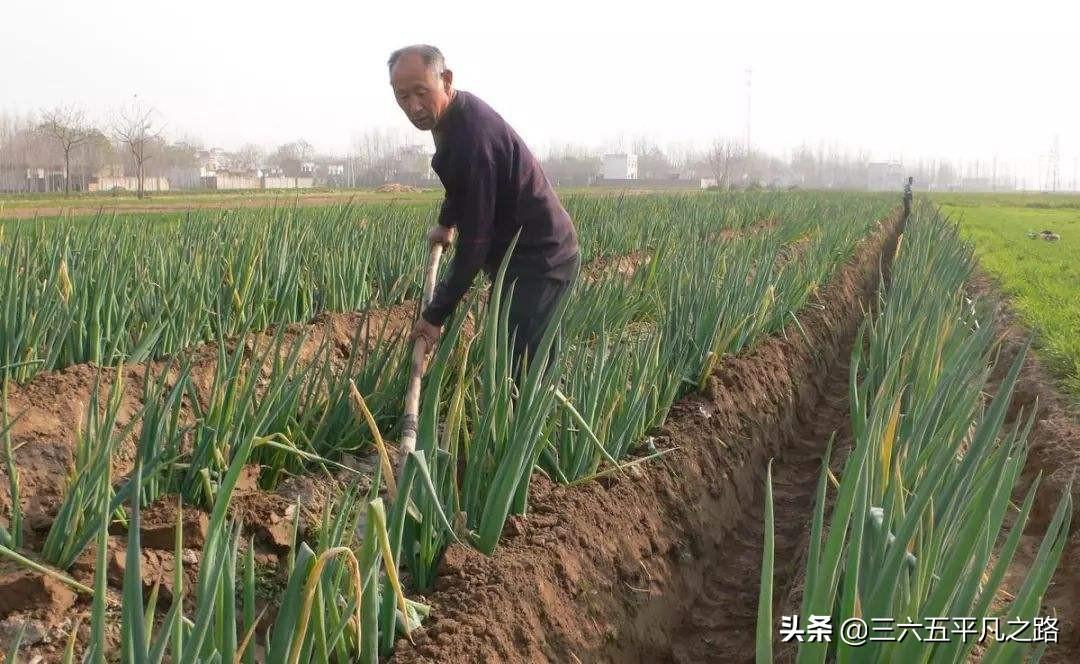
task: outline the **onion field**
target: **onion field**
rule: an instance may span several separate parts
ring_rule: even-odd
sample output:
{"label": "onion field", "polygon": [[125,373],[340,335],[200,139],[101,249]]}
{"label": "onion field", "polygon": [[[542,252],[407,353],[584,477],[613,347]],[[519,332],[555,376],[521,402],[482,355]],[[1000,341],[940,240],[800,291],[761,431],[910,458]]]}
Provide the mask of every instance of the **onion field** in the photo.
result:
{"label": "onion field", "polygon": [[424,375],[416,451],[402,455],[396,446],[411,355],[405,336],[416,313],[436,202],[371,203],[9,221],[0,224],[0,636],[6,661],[110,662],[717,661],[1011,661],[1060,650],[1052,643],[959,640],[847,643],[782,641],[780,614],[907,620],[931,616],[1070,617],[1063,593],[1052,594],[1059,562],[1069,552],[1072,485],[1048,497],[1026,452],[1036,415],[1014,397],[1025,354],[1005,362],[992,312],[969,289],[975,256],[952,224],[925,202],[903,221],[889,196],[842,193],[745,193],[565,197],[582,247],[583,271],[532,363],[514,379],[505,303],[496,284],[478,283],[448,325]]}

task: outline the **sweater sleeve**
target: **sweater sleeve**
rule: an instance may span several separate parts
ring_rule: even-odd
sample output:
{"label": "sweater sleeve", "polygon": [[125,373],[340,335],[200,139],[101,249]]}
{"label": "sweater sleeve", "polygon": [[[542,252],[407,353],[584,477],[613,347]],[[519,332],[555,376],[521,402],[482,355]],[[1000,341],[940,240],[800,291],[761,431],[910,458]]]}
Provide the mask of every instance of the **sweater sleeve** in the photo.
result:
{"label": "sweater sleeve", "polygon": [[497,189],[495,157],[489,147],[481,147],[469,152],[465,158],[455,160],[452,165],[453,171],[439,218],[439,225],[456,227],[458,231],[454,254],[448,274],[437,285],[431,301],[422,313],[424,320],[440,327],[452,314],[457,305],[471,286],[485,262],[493,239],[495,206]]}

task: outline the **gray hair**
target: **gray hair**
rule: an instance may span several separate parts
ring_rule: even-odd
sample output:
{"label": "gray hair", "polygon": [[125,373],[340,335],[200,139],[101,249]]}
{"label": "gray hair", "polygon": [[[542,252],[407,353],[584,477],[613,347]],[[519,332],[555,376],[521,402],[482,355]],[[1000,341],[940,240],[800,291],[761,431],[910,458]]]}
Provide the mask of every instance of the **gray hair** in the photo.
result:
{"label": "gray hair", "polygon": [[408,46],[395,50],[390,56],[388,62],[388,67],[391,71],[397,62],[402,56],[413,54],[420,55],[426,67],[434,73],[437,78],[441,76],[446,69],[445,60],[443,54],[437,47],[425,44],[417,44]]}

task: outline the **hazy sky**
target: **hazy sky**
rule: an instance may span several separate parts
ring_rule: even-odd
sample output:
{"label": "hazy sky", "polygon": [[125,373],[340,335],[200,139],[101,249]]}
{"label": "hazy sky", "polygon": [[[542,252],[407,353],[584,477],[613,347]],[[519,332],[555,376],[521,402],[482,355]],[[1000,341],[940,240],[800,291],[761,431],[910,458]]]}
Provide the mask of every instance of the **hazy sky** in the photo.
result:
{"label": "hazy sky", "polygon": [[633,10],[629,1],[452,2],[264,1],[55,0],[44,4],[6,0],[0,23],[0,109],[23,112],[63,102],[78,102],[99,117],[135,93],[161,111],[173,138],[188,133],[228,149],[250,140],[269,146],[303,137],[322,151],[345,151],[356,133],[368,127],[396,127],[429,141],[404,120],[390,93],[385,61],[392,48],[417,41],[441,47],[458,85],[490,102],[538,152],[563,141],[597,146],[647,133],[661,144],[689,140],[703,145],[717,135],[743,136],[746,122],[746,68],[752,68],[752,138],[755,145],[779,152],[803,143],[835,142],[851,150],[864,148],[880,159],[921,156],[1010,161],[1033,172],[1056,134],[1060,136],[1062,178],[1072,180],[1074,155],[1080,154],[1080,15],[1065,2],[766,2],[652,2]]}

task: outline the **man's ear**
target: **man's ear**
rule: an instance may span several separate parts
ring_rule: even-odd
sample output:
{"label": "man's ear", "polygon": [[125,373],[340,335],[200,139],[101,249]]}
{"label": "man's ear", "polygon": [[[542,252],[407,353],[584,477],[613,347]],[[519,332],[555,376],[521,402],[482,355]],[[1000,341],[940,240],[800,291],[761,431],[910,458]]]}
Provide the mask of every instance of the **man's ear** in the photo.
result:
{"label": "man's ear", "polygon": [[443,71],[441,76],[444,86],[444,90],[448,95],[452,87],[453,79],[453,72],[448,69]]}

